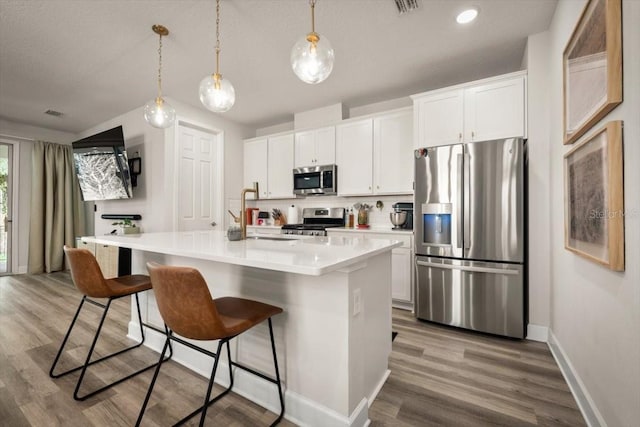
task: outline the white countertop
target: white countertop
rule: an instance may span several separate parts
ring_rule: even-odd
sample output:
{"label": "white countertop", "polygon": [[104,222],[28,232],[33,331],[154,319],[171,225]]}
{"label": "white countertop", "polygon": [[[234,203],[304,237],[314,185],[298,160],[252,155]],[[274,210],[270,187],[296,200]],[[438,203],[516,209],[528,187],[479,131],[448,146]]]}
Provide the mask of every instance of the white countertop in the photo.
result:
{"label": "white countertop", "polygon": [[82,237],[83,241],[91,242],[171,255],[201,259],[238,265],[300,274],[319,276],[365,260],[371,257],[400,246],[400,242],[389,239],[360,239],[345,237],[275,236],[276,239],[284,237],[289,240],[272,240],[274,235],[265,235],[269,240],[252,239],[237,241],[228,241],[225,231],[205,231],[146,233],[116,236],[112,235]]}
{"label": "white countertop", "polygon": [[355,228],[342,227],[338,227],[328,228],[326,232],[330,233],[334,231],[339,232],[369,233],[376,233],[395,234],[412,235],[414,230],[410,230],[404,229],[396,230],[392,229],[392,226],[371,226],[368,228],[361,228],[353,227]]}

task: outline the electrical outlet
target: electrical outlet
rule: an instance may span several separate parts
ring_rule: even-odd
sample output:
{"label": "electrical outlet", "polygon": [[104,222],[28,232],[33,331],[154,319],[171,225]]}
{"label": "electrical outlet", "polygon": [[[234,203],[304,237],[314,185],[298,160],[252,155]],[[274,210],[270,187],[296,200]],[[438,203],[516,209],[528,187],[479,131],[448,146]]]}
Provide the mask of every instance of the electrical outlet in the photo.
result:
{"label": "electrical outlet", "polygon": [[357,316],[361,311],[362,307],[361,300],[361,292],[360,288],[353,290],[353,316]]}

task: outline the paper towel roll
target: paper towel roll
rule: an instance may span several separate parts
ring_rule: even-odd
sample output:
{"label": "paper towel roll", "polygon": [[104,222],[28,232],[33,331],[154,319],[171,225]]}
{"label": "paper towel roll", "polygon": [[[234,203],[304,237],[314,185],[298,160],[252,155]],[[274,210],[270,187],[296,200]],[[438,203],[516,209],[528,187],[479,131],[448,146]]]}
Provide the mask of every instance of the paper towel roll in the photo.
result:
{"label": "paper towel roll", "polygon": [[298,208],[293,205],[291,205],[288,209],[287,219],[287,223],[290,224],[297,224],[299,223],[298,212]]}

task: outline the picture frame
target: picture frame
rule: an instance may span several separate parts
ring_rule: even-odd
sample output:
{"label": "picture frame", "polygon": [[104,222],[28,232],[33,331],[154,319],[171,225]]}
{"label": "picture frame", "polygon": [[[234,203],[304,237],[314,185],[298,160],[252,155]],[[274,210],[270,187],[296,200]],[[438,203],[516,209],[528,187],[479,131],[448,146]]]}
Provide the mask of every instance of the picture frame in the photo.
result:
{"label": "picture frame", "polygon": [[624,247],[624,201],[623,178],[623,121],[611,121],[564,155],[565,211],[565,248],[579,255],[616,271],[624,271],[625,266]]}
{"label": "picture frame", "polygon": [[586,5],[563,53],[563,94],[564,144],[572,144],[623,101],[622,56],[622,19],[621,0],[589,0]]}

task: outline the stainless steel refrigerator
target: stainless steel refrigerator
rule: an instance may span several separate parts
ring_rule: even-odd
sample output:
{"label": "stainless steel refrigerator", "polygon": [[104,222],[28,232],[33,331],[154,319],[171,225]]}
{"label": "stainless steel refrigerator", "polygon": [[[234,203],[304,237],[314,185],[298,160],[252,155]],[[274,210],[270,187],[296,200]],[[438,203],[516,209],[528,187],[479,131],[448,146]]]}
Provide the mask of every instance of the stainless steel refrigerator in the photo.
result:
{"label": "stainless steel refrigerator", "polygon": [[516,338],[524,338],[525,330],[526,276],[525,260],[526,144],[521,138],[506,139],[415,149],[415,175],[414,216],[416,284],[416,316],[424,320]]}

